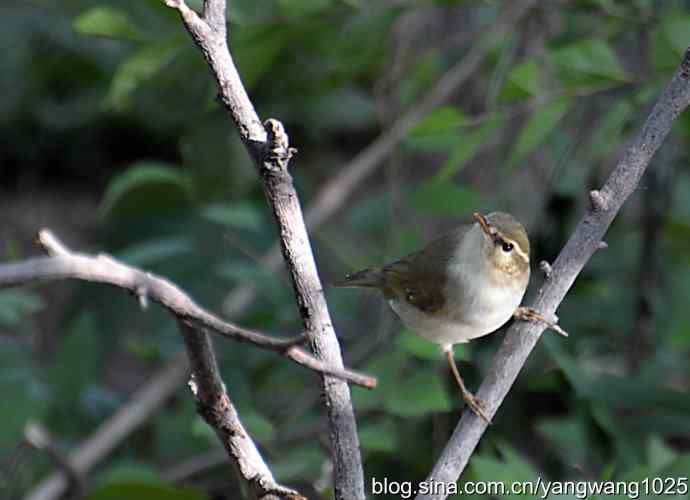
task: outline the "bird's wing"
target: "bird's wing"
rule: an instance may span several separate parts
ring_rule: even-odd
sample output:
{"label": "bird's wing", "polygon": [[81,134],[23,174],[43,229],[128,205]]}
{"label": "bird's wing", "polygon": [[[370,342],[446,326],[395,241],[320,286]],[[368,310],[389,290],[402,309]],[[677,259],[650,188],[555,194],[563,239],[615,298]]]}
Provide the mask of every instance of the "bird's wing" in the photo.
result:
{"label": "bird's wing", "polygon": [[424,312],[430,314],[438,314],[442,312],[446,303],[445,291],[447,279],[447,267],[461,239],[468,227],[463,226],[430,242],[426,247],[419,251],[408,255],[383,267],[384,291],[387,297],[402,299]]}

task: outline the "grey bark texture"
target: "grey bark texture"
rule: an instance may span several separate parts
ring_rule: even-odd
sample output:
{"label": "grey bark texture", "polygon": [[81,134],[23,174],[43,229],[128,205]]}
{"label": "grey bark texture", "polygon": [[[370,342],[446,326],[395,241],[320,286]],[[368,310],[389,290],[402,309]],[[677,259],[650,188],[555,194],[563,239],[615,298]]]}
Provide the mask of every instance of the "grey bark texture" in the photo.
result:
{"label": "grey bark texture", "polygon": [[[281,124],[275,120],[266,121],[268,131],[264,128],[244,88],[228,48],[225,18],[225,0],[205,0],[201,17],[186,6],[184,0],[166,0],[167,5],[178,10],[185,26],[204,56],[218,84],[220,98],[237,125],[240,135],[263,183],[265,192],[278,227],[282,252],[291,278],[298,307],[315,357],[334,369],[341,370],[343,366],[339,343],[334,331],[310,244],[299,200],[287,167],[293,151]],[[334,489],[336,499],[352,500],[364,499],[364,478],[356,424],[349,386],[345,382],[325,375],[322,379],[323,400],[328,416],[330,441],[334,460]]]}
{"label": "grey bark texture", "polygon": [[[602,239],[624,202],[635,189],[655,153],[666,138],[675,120],[690,104],[690,50],[689,48],[671,81],[653,107],[640,132],[627,148],[623,156],[601,189],[590,192],[590,204],[589,208],[552,266],[549,277],[539,291],[532,307],[546,316],[553,315],[590,257],[599,249]],[[507,394],[545,328],[543,324],[530,322],[517,322],[508,331],[504,341],[495,356],[489,371],[477,394],[489,416],[493,416]],[[457,480],[467,464],[487,426],[485,422],[469,411],[465,411],[452,436],[427,479],[429,481],[449,483]],[[443,499],[445,494],[417,495],[416,500]]]}

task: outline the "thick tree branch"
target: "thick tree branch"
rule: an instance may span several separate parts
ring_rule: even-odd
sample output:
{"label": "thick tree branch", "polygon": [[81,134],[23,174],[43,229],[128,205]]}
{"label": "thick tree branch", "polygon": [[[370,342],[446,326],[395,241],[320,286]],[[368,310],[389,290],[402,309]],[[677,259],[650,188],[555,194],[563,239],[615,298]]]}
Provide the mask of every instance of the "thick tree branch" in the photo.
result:
{"label": "thick tree branch", "polygon": [[72,252],[48,230],[40,230],[37,240],[51,257],[35,258],[16,263],[0,265],[0,289],[40,281],[64,279],[70,278],[109,284],[128,290],[141,299],[144,305],[150,299],[166,308],[175,315],[178,320],[192,325],[197,328],[204,328],[229,338],[279,353],[298,364],[319,372],[328,374],[368,388],[374,388],[377,382],[374,378],[344,369],[336,369],[310,355],[297,346],[307,340],[304,335],[283,339],[274,338],[261,333],[221,320],[199,306],[177,286],[165,279],[124,264],[106,255],[101,254],[95,257]]}
{"label": "thick tree branch", "polygon": [[[588,260],[599,248],[601,240],[623,204],[636,187],[651,159],[670,131],[674,121],[690,104],[690,49],[688,49],[679,68],[651,111],[640,133],[628,147],[624,155],[601,189],[590,193],[591,206],[552,266],[550,277],[539,291],[532,307],[548,316],[554,313]],[[543,323],[518,322],[509,329],[502,345],[496,354],[488,374],[476,395],[484,403],[487,414],[493,416],[513,384],[544,329]],[[486,423],[471,412],[465,411],[456,429],[428,478],[437,482],[455,482],[463,471],[487,427]],[[418,495],[417,500],[446,498],[442,495]]]}

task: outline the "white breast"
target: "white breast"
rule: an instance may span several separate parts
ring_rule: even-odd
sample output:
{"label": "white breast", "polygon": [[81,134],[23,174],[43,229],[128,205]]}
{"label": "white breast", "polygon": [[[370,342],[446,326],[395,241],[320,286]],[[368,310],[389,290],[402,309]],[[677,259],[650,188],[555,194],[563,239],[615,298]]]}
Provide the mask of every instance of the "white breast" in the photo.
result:
{"label": "white breast", "polygon": [[[476,266],[481,265],[479,252],[464,252],[458,249],[464,255],[477,255],[476,262],[466,262],[462,265],[450,264],[448,269],[450,277],[445,296],[456,300],[449,300],[444,309],[447,313],[443,316],[426,314],[403,300],[394,299],[389,301],[392,308],[400,317],[406,326],[425,339],[443,345],[462,343],[491,333],[508,321],[521,302],[525,292],[528,278],[522,283],[517,284],[513,287],[500,286],[489,278],[480,280],[468,278],[470,274],[476,277]],[[469,233],[463,242],[463,246],[479,244],[477,238],[483,237],[478,231],[476,235]],[[470,300],[462,299],[458,290],[462,290],[462,296],[473,298]]]}

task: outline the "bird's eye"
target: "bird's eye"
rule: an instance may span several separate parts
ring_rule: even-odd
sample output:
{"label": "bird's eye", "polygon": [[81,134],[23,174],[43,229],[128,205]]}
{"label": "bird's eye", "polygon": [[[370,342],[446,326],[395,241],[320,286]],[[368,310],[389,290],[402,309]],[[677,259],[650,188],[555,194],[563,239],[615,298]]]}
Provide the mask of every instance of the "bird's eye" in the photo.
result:
{"label": "bird's eye", "polygon": [[511,252],[512,251],[514,247],[512,243],[507,242],[503,242],[502,246],[502,250],[507,253]]}

